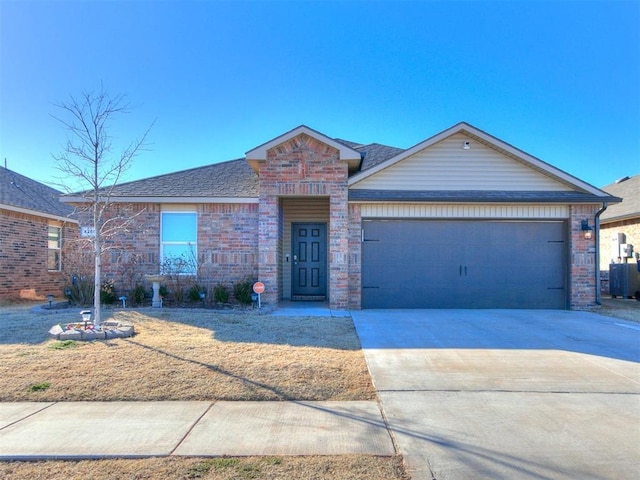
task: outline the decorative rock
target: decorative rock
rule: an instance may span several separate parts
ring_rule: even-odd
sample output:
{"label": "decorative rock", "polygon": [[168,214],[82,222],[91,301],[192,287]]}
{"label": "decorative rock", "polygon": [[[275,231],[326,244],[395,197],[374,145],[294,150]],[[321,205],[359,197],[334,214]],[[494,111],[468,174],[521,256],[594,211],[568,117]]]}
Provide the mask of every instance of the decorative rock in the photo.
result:
{"label": "decorative rock", "polygon": [[135,334],[134,325],[115,321],[108,321],[97,327],[90,323],[86,327],[77,323],[59,324],[54,326],[49,330],[49,334],[58,340],[79,340],[83,341],[100,340],[131,337]]}

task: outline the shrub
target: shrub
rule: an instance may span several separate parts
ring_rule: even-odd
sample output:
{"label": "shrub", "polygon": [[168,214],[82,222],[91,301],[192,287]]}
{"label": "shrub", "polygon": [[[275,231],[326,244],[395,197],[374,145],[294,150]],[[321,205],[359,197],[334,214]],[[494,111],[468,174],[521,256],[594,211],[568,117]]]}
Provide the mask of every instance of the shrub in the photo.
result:
{"label": "shrub", "polygon": [[252,302],[252,291],[253,282],[249,279],[234,284],[234,293],[235,299],[239,302],[243,304],[250,305]]}
{"label": "shrub", "polygon": [[206,292],[206,289],[202,287],[197,284],[195,284],[189,289],[188,294],[188,299],[193,302],[196,302],[201,301],[200,293],[202,292]]}
{"label": "shrub", "polygon": [[215,303],[227,303],[229,299],[229,292],[226,286],[222,285],[223,284],[219,284],[214,287],[214,299]]}
{"label": "shrub", "polygon": [[71,284],[66,286],[64,290],[65,295],[71,303],[81,306],[87,306],[93,304],[94,290],[93,277],[77,275],[72,275],[72,280]]}
{"label": "shrub", "polygon": [[112,280],[108,280],[103,282],[101,286],[100,295],[100,300],[101,304],[112,304],[116,302],[117,298],[115,292],[115,288],[114,284]]}
{"label": "shrub", "polygon": [[169,293],[168,288],[164,285],[160,285],[159,290],[159,295],[165,299],[167,298]]}
{"label": "shrub", "polygon": [[133,301],[136,305],[140,305],[144,303],[146,295],[146,292],[143,286],[139,284],[137,284],[133,290],[131,296]]}

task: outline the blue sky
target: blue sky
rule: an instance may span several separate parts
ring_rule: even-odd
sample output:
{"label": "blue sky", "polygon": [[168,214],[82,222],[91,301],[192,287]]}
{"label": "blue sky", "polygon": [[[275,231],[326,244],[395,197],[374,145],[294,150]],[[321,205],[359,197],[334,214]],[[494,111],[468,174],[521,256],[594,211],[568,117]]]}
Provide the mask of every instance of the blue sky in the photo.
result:
{"label": "blue sky", "polygon": [[125,93],[133,108],[130,114],[116,119],[112,129],[118,143],[139,137],[155,119],[149,138],[153,148],[136,159],[127,181],[241,157],[245,152],[303,123],[329,136],[365,143],[374,142],[407,148],[459,122],[467,122],[600,188],[626,175],[640,174],[640,1],[392,1],[275,2],[265,1],[58,1],[0,0],[0,162],[6,157],[8,168],[48,184],[60,175],[51,156],[62,151],[68,132],[50,115],[59,113],[53,104],[102,86],[111,93]]}

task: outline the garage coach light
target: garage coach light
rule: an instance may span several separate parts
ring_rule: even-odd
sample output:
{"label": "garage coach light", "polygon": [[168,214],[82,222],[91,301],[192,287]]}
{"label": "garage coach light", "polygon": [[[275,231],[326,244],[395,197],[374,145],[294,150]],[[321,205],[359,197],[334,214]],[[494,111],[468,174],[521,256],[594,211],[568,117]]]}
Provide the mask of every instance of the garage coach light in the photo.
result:
{"label": "garage coach light", "polygon": [[587,239],[592,239],[593,229],[589,224],[588,219],[586,219],[581,221],[581,229],[584,234],[584,238]]}

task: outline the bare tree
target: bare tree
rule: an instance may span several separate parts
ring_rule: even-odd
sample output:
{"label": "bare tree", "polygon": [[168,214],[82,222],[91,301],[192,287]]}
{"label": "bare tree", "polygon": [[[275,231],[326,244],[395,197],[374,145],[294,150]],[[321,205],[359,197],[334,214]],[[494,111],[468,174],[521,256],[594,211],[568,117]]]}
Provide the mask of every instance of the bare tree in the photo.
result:
{"label": "bare tree", "polygon": [[101,322],[101,304],[100,300],[102,256],[106,249],[104,240],[126,228],[126,219],[108,216],[113,190],[124,174],[130,167],[135,157],[147,148],[146,140],[153,123],[139,139],[132,141],[117,153],[112,153],[112,138],[109,134],[112,120],[121,114],[129,113],[129,106],[124,95],[111,95],[102,88],[97,92],[85,92],[79,97],[71,96],[69,100],[54,105],[59,108],[63,115],[53,117],[66,127],[69,136],[63,152],[53,156],[59,169],[67,179],[73,177],[83,191],[78,194],[82,196],[83,207],[92,220],[92,250],[94,262],[94,321],[98,326]]}

